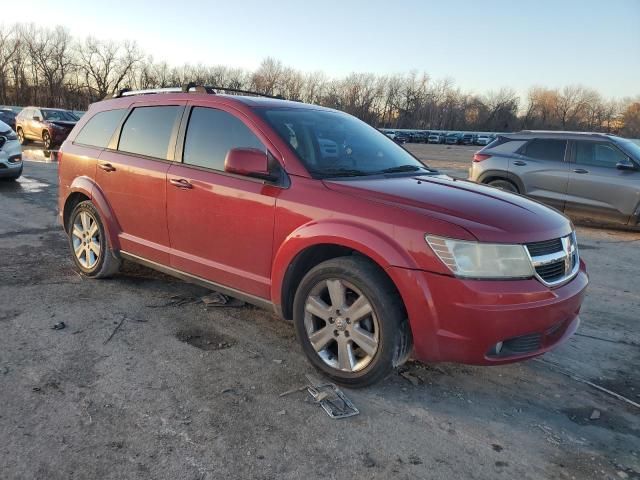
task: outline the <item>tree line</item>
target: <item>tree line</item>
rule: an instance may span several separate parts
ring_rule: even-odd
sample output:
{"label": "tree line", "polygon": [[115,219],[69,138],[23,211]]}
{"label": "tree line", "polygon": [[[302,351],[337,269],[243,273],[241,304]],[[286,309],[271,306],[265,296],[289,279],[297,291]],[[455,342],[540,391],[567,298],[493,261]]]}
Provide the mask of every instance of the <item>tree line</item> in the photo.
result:
{"label": "tree line", "polygon": [[411,72],[406,74],[382,75],[367,73],[353,73],[342,78],[330,78],[321,71],[305,73],[286,66],[274,58],[267,58],[253,71],[221,65],[193,65],[171,66],[164,62],[157,62],[131,41],[103,41],[92,38],[79,39],[72,37],[68,30],[60,26],[48,28],[26,23],[0,27],[0,105],[34,105],[85,110],[89,104],[125,87],[136,89],[158,88],[182,85],[190,82],[250,90],[338,109],[354,115],[377,127],[421,129],[488,131],[513,131],[523,129],[556,129],[612,132],[635,138],[640,137],[640,96],[620,100],[603,98],[597,91],[580,85],[567,86],[561,89],[532,87],[524,99],[511,88],[505,87],[481,95],[464,91],[449,79],[434,79],[426,73]]}

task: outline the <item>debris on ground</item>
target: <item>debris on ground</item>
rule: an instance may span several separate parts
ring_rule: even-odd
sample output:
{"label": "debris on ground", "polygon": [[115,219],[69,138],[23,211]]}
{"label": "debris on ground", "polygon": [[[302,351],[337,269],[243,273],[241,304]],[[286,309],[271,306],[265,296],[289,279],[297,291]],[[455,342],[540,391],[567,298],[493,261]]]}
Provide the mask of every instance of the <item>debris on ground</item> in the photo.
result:
{"label": "debris on ground", "polygon": [[400,376],[409,381],[412,385],[417,386],[421,384],[422,383],[422,379],[408,371],[401,371],[399,374]]}
{"label": "debris on ground", "polygon": [[307,389],[315,403],[319,404],[331,418],[337,419],[350,417],[359,414],[359,411],[336,385],[331,383],[320,383],[315,379],[308,375],[306,376],[310,383]]}
{"label": "debris on ground", "polygon": [[111,334],[103,343],[103,345],[106,345],[114,336],[120,328],[126,319],[127,317],[124,315],[123,315],[120,321],[113,330]]}
{"label": "debris on ground", "polygon": [[589,420],[596,420],[600,418],[601,417],[601,413],[599,410],[595,409],[594,409],[589,418],[591,419]]}
{"label": "debris on ground", "polygon": [[215,307],[243,307],[245,304],[245,302],[223,294],[219,292],[214,292],[202,297],[200,299],[207,309]]}
{"label": "debris on ground", "polygon": [[288,390],[279,394],[279,397],[283,397],[289,395],[293,393],[300,392],[306,390],[308,387],[308,385],[305,385],[300,387]]}
{"label": "debris on ground", "polygon": [[193,296],[177,294],[175,294],[169,297],[169,301],[163,304],[159,305],[146,305],[147,308],[161,308],[173,306],[181,306],[189,304],[198,303],[200,300]]}
{"label": "debris on ground", "polygon": [[62,321],[59,322],[55,324],[51,327],[54,330],[61,330],[65,328],[66,326],[66,324]]}

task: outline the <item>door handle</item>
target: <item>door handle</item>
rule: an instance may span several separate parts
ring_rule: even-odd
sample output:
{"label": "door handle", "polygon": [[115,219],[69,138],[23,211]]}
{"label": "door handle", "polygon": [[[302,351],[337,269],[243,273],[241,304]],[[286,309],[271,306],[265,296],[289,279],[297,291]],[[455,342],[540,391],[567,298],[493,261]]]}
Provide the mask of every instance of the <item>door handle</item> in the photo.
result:
{"label": "door handle", "polygon": [[580,174],[585,174],[589,173],[589,171],[584,169],[578,168],[576,169],[574,169],[573,172]]}
{"label": "door handle", "polygon": [[519,166],[524,166],[528,164],[524,161],[520,160],[517,160],[513,162],[513,164]]}
{"label": "door handle", "polygon": [[175,186],[179,188],[186,189],[191,189],[194,187],[193,186],[190,182],[185,179],[169,179],[170,183]]}
{"label": "door handle", "polygon": [[116,170],[115,166],[114,168],[110,163],[99,163],[98,166],[101,169],[107,172],[111,172]]}

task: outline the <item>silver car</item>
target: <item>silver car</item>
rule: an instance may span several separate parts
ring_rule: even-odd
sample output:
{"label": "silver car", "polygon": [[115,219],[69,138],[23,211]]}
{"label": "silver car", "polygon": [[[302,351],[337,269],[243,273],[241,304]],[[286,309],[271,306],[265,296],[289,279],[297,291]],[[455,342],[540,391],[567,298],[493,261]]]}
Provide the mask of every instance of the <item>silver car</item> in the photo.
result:
{"label": "silver car", "polygon": [[14,180],[20,177],[23,171],[22,152],[21,147],[18,141],[16,133],[6,124],[0,121],[0,179],[7,179]]}
{"label": "silver car", "polygon": [[552,206],[577,220],[640,227],[640,146],[632,141],[609,134],[566,132],[524,131],[519,133],[499,135],[495,140],[475,154],[469,176],[475,182],[488,184],[508,191],[528,196]]}

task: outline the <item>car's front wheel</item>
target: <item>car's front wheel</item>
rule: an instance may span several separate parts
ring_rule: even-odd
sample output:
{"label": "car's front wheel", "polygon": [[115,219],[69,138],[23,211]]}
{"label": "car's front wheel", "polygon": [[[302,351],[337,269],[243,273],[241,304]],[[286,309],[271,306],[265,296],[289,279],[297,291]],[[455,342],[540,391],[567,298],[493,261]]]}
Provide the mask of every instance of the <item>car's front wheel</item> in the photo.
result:
{"label": "car's front wheel", "polygon": [[72,212],[67,229],[69,237],[69,243],[74,261],[79,270],[88,277],[100,278],[107,277],[117,272],[120,265],[120,261],[111,249],[99,213],[93,204],[89,200],[78,203]]}
{"label": "car's front wheel", "polygon": [[309,271],[299,285],[294,302],[294,319],[297,336],[307,357],[314,366],[337,383],[352,387],[363,387],[383,379],[397,366],[405,361],[411,346],[411,338],[402,302],[389,279],[375,264],[362,257],[350,256],[325,261]]}

